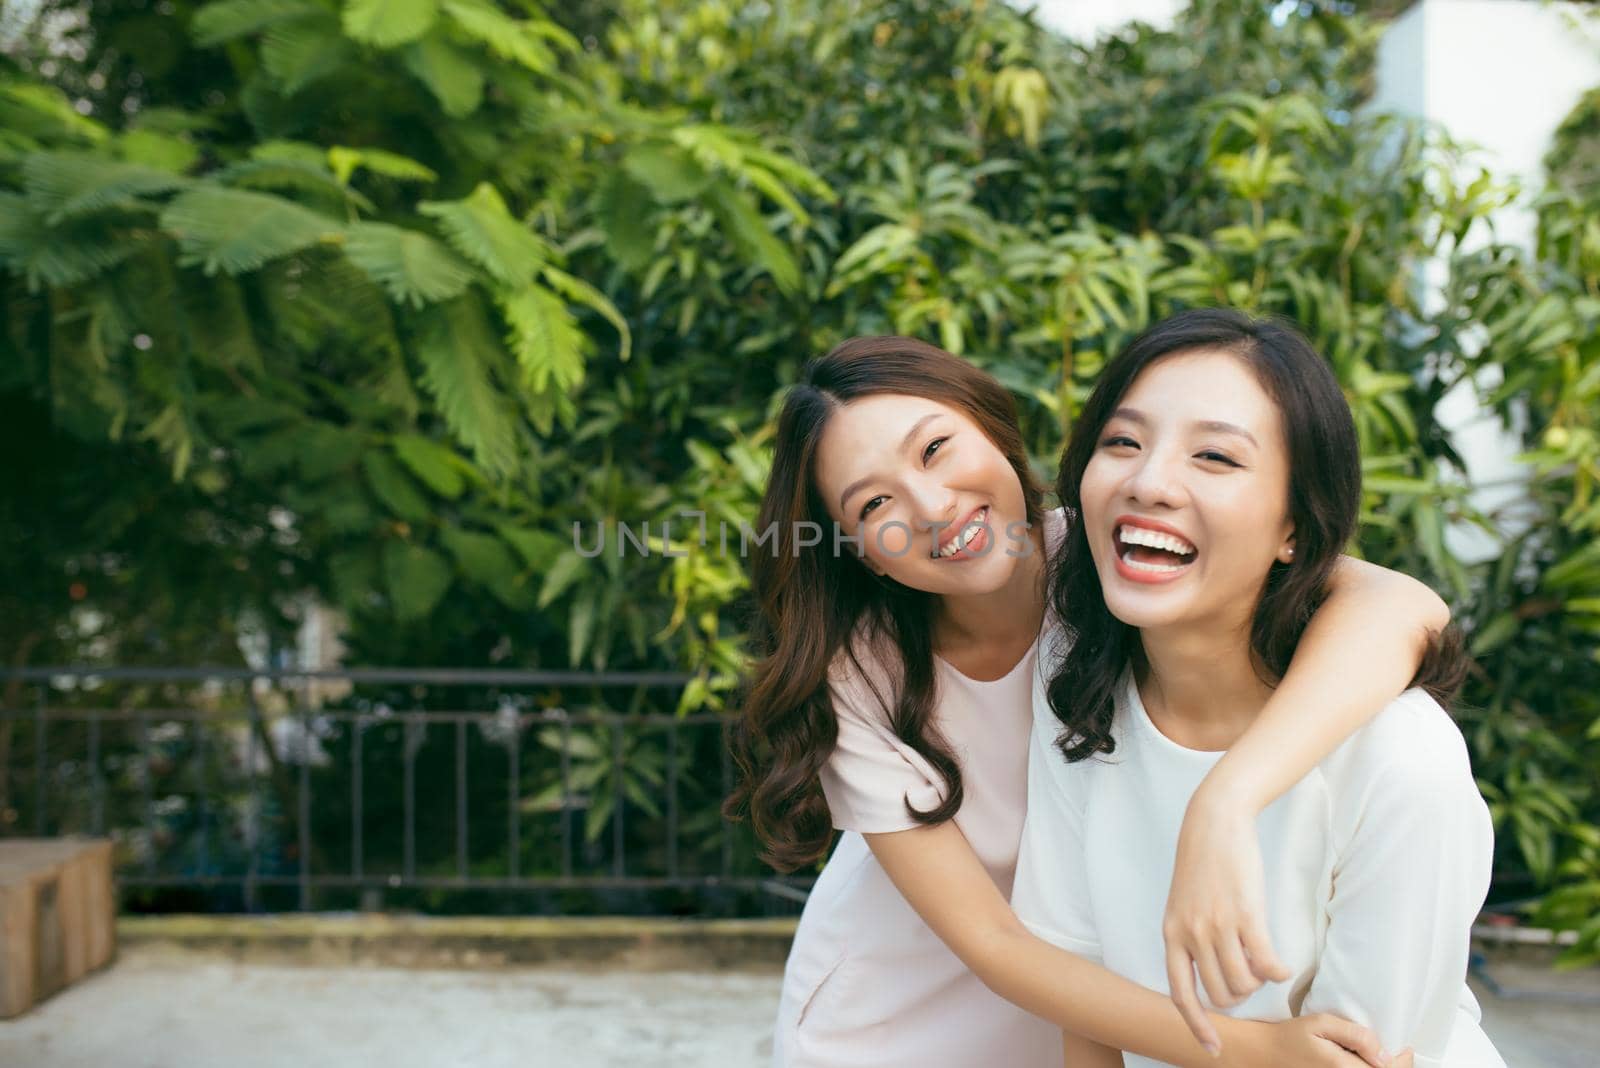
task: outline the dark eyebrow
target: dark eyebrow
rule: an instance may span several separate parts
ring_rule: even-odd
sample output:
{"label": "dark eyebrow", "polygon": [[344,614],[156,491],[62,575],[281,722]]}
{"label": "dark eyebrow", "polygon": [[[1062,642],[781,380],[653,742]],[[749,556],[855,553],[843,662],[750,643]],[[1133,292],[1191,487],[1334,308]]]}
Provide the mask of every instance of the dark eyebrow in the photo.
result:
{"label": "dark eyebrow", "polygon": [[[1199,429],[1208,432],[1230,434],[1242,437],[1255,447],[1260,447],[1256,438],[1245,428],[1228,422],[1216,420],[1197,421],[1193,425]],[[1149,421],[1143,413],[1135,409],[1123,407],[1115,410],[1110,418],[1119,418],[1143,426],[1149,426]]]}
{"label": "dark eyebrow", "polygon": [[1203,421],[1195,424],[1198,428],[1209,432],[1230,434],[1239,436],[1247,440],[1253,446],[1259,448],[1259,444],[1253,435],[1248,430],[1235,424],[1222,421]]}
{"label": "dark eyebrow", "polygon": [[[940,417],[943,413],[934,412],[923,416],[910,428],[900,444],[899,451],[905,451],[911,444],[925,424]],[[840,508],[841,512],[845,510],[845,505],[850,496],[871,481],[872,476],[868,476],[853,483],[844,490],[840,498]]]}

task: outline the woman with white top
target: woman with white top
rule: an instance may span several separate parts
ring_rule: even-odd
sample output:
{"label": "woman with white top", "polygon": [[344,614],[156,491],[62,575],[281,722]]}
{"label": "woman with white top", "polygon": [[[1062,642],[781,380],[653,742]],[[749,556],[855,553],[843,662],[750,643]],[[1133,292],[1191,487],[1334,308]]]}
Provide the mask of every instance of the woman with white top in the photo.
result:
{"label": "woman with white top", "polygon": [[[809,365],[780,411],[771,473],[748,554],[757,608],[752,637],[758,656],[732,743],[742,778],[728,811],[750,819],[771,863],[785,871],[821,861],[837,829],[845,832],[807,901],[788,963],[774,1039],[774,1064],[815,1068],[1033,1067],[1060,1062],[1060,1026],[1182,1064],[1217,1065],[1200,1043],[1221,1047],[1225,1066],[1381,1064],[1385,1059],[1369,1031],[1327,1014],[1266,1025],[1196,1011],[1186,1019],[1172,1001],[1028,935],[1007,905],[1024,815],[1032,674],[1045,603],[1044,558],[1067,531],[1061,512],[1047,512],[1022,443],[1009,392],[990,375],[928,344],[891,337],[852,339]],[[1418,667],[1427,629],[1447,622],[1442,601],[1410,578],[1346,559],[1275,700],[1190,805],[1168,905],[1175,953],[1200,961],[1247,951],[1255,983],[1281,973],[1264,925],[1255,815],[1403,688]]]}
{"label": "woman with white top", "polygon": [[[1330,369],[1292,325],[1210,308],[1182,313],[1149,330],[1107,366],[1075,429],[1063,461],[1057,491],[1078,517],[1052,567],[1049,638],[1036,679],[1027,815],[1012,902],[1018,916],[1039,937],[1148,987],[1167,988],[1170,958],[1162,939],[1163,899],[1190,794],[1266,708],[1356,526],[1361,494],[1360,458],[1351,412]],[[1372,1028],[1383,1042],[1409,1041],[1419,1066],[1502,1068],[1465,983],[1471,925],[1485,898],[1490,871],[1493,831],[1459,732],[1439,703],[1458,685],[1465,666],[1458,635],[1452,630],[1430,648],[1412,689],[1399,696],[1261,813],[1257,826],[1265,873],[1267,924],[1288,977],[1253,989],[1248,963],[1235,955],[1201,976],[1206,987],[1246,995],[1227,1012],[1264,1021],[1330,1012]],[[1161,1063],[1068,1033],[1063,1036],[1069,1068]]]}

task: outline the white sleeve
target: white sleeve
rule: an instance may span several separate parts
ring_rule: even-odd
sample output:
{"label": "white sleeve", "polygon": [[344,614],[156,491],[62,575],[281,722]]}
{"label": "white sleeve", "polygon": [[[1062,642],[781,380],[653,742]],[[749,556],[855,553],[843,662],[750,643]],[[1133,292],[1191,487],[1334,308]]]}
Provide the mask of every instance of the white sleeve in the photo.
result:
{"label": "white sleeve", "polygon": [[1362,774],[1361,797],[1336,799],[1336,824],[1349,830],[1334,867],[1325,946],[1301,1012],[1331,1012],[1374,1029],[1387,1048],[1414,1047],[1418,1067],[1440,1065],[1461,1005],[1470,948],[1470,928],[1487,894],[1494,842],[1489,812],[1473,780],[1462,737],[1443,711],[1430,702],[1385,711],[1407,715],[1406,752],[1394,753],[1370,774]]}
{"label": "white sleeve", "polygon": [[1084,861],[1085,779],[1092,772],[1087,762],[1068,765],[1042,727],[1036,724],[1030,735],[1027,810],[1011,902],[1017,917],[1039,938],[1096,963],[1102,963],[1102,948],[1093,913]]}

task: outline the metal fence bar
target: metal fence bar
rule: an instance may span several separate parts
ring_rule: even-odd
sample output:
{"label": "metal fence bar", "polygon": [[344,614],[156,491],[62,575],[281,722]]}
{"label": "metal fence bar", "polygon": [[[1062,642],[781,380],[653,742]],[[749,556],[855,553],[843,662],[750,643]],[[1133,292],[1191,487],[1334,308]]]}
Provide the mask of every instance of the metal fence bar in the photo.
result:
{"label": "metal fence bar", "polygon": [[300,698],[300,712],[301,740],[299,758],[297,831],[299,872],[299,908],[307,912],[311,906],[311,828],[310,824],[311,808],[310,773],[313,738],[308,693]]}
{"label": "metal fence bar", "polygon": [[35,832],[38,837],[44,837],[47,832],[46,808],[47,804],[47,745],[48,713],[44,685],[36,689],[35,724]]}
{"label": "metal fence bar", "polygon": [[352,875],[358,879],[362,877],[364,864],[363,821],[363,723],[364,717],[358,717],[350,723],[351,732],[352,826]]}
{"label": "metal fence bar", "polygon": [[99,837],[104,835],[104,778],[100,760],[100,720],[96,717],[90,717],[87,726],[88,761],[91,775],[91,812],[90,829],[93,836]]}
{"label": "metal fence bar", "polygon": [[667,826],[666,830],[667,868],[669,877],[677,877],[679,873],[678,848],[678,744],[679,726],[674,722],[667,726]]}
{"label": "metal fence bar", "polygon": [[612,772],[613,802],[611,815],[613,835],[613,874],[620,879],[625,873],[625,850],[623,760],[624,755],[623,740],[623,728],[619,725],[612,730]]}
{"label": "metal fence bar", "polygon": [[246,733],[246,772],[248,780],[248,792],[246,834],[248,854],[246,879],[243,887],[246,912],[257,912],[258,901],[257,891],[260,863],[260,843],[261,805],[259,776],[256,765],[256,749],[258,733],[264,736],[264,731],[260,730],[260,715],[253,681],[246,683],[248,717]]}
{"label": "metal fence bar", "polygon": [[[807,880],[779,881],[771,877],[732,877],[706,876],[672,879],[656,876],[629,876],[620,879],[609,876],[587,876],[568,879],[513,879],[482,875],[464,888],[454,875],[422,875],[407,885],[425,889],[542,891],[551,890],[623,889],[741,889],[779,894],[775,887],[786,886],[801,894],[811,883]],[[121,885],[148,887],[224,887],[237,885],[242,881],[239,876],[216,875],[201,877],[178,875],[120,875],[116,876]],[[372,875],[359,879],[347,875],[313,876],[313,886],[318,889],[380,889],[394,885],[387,877]],[[258,882],[264,886],[291,888],[299,885],[298,875],[260,875]]]}
{"label": "metal fence bar", "polygon": [[151,756],[149,722],[146,716],[141,715],[138,720],[141,751],[143,763],[141,778],[143,801],[143,821],[147,847],[145,861],[146,873],[153,874],[156,869],[156,840],[154,814],[153,783],[154,771]]}
{"label": "metal fence bar", "polygon": [[194,740],[196,765],[194,777],[197,800],[199,831],[198,867],[202,873],[210,869],[209,814],[206,768],[207,764],[207,749],[205,721],[196,719],[192,728]]}
{"label": "metal fence bar", "polygon": [[692,678],[691,674],[670,672],[589,672],[570,670],[464,669],[426,668],[372,668],[337,670],[257,669],[216,666],[184,668],[62,666],[0,667],[0,677],[47,683],[62,676],[107,681],[212,681],[263,680],[344,681],[355,683],[398,683],[451,685],[480,684],[526,686],[628,688],[680,688]]}
{"label": "metal fence bar", "polygon": [[571,829],[571,770],[570,766],[571,732],[571,723],[564,718],[561,723],[560,769],[561,791],[560,826],[562,850],[562,863],[561,868],[563,877],[571,877],[573,873],[573,847]]}
{"label": "metal fence bar", "polygon": [[458,878],[465,883],[468,877],[468,798],[466,784],[467,773],[466,764],[467,725],[465,717],[456,722],[456,843]]}
{"label": "metal fence bar", "polygon": [[[417,746],[413,744],[413,732],[419,726],[407,715],[403,733],[404,775],[404,831],[402,878],[409,882],[415,878],[415,750]],[[421,730],[426,731],[425,725],[420,725]]]}
{"label": "metal fence bar", "polygon": [[521,747],[520,743],[522,718],[519,714],[512,722],[507,746],[508,756],[508,806],[509,840],[508,872],[513,879],[520,876],[520,757]]}
{"label": "metal fence bar", "polygon": [[[720,761],[722,796],[727,797],[732,791],[732,771],[729,728],[724,724],[721,732]],[[726,819],[721,819],[722,848],[722,864],[721,873],[725,876],[731,875],[733,864],[733,843],[732,824]]]}

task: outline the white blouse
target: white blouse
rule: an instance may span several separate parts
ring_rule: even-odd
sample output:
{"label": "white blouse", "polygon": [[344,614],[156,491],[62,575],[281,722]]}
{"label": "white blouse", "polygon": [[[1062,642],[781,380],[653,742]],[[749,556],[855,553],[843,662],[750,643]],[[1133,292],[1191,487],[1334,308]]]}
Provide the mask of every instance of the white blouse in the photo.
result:
{"label": "white blouse", "polygon": [[[1475,786],[1462,736],[1446,712],[1421,689],[1402,694],[1260,815],[1257,825],[1265,869],[1269,933],[1292,978],[1265,984],[1227,1014],[1276,1021],[1323,1011],[1372,1027],[1388,1049],[1414,1046],[1418,1068],[1505,1068],[1479,1024],[1480,1010],[1465,982],[1471,925],[1488,892],[1493,832],[1486,805]],[[1042,652],[1034,681],[1028,808],[1011,903],[1021,919],[1038,936],[1155,990],[1169,994],[1161,929],[1179,832],[1190,796],[1222,754],[1184,748],[1161,733],[1149,718],[1130,675],[1125,677],[1113,724],[1115,751],[1069,765],[1053,745],[1062,727],[1049,707],[1044,685],[1054,660]],[[1161,1063],[1124,1053],[1129,1068]]]}

